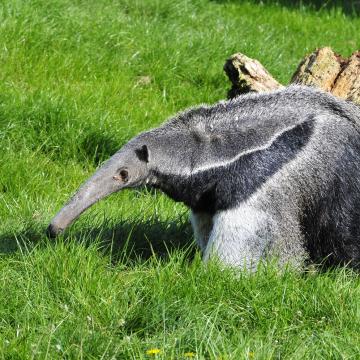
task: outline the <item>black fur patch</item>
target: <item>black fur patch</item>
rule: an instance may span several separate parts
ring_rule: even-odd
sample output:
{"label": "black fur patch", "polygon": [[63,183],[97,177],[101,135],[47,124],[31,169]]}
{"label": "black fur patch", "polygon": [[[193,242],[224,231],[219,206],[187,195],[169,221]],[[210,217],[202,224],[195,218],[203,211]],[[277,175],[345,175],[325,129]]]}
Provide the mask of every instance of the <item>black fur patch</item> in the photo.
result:
{"label": "black fur patch", "polygon": [[348,144],[348,148],[353,150],[348,152],[334,161],[334,166],[333,171],[338,176],[332,176],[327,179],[327,184],[326,191],[319,192],[312,200],[304,204],[300,221],[305,240],[305,247],[309,255],[311,262],[321,264],[325,266],[332,266],[340,264],[347,264],[360,269],[360,248],[359,244],[360,236],[360,228],[359,224],[360,218],[360,169],[359,164],[360,145],[356,138],[355,141],[350,140]]}
{"label": "black fur patch", "polygon": [[296,156],[308,142],[313,131],[314,124],[314,119],[299,124],[278,136],[268,148],[262,150],[258,150],[242,156],[235,161],[223,166],[219,166],[195,173],[188,177],[177,175],[171,175],[154,173],[160,181],[158,187],[176,201],[181,201],[190,207],[195,211],[199,211],[213,213],[218,210],[223,210],[231,208],[244,201],[252,195],[258,189],[273,175]]}

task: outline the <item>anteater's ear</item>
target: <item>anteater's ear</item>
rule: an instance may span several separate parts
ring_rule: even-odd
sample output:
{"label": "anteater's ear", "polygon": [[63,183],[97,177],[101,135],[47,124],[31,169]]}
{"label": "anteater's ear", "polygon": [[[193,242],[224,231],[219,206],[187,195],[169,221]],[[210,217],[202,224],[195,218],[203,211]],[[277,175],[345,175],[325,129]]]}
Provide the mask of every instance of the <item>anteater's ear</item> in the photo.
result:
{"label": "anteater's ear", "polygon": [[149,162],[149,153],[148,149],[146,145],[144,145],[140,148],[135,150],[135,152],[137,156],[139,159],[140,160],[145,162]]}

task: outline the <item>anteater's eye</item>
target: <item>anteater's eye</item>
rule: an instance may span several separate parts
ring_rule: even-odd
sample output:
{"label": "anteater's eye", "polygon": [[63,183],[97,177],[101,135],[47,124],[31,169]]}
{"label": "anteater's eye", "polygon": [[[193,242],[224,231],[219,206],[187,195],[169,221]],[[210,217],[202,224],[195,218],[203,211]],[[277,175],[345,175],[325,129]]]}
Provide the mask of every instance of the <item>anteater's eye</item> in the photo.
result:
{"label": "anteater's eye", "polygon": [[119,174],[121,178],[121,179],[125,184],[128,181],[129,175],[127,170],[125,169],[121,169],[123,170],[120,170]]}

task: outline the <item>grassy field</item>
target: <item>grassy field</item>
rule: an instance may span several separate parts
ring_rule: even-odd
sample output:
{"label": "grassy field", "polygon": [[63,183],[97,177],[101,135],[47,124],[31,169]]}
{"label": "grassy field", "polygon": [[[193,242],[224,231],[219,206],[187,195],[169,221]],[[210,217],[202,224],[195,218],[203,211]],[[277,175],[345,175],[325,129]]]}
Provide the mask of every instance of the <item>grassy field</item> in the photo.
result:
{"label": "grassy field", "polygon": [[142,191],[125,191],[98,204],[80,218],[56,244],[46,239],[44,231],[51,218],[78,186],[95,168],[135,134],[159,124],[179,110],[201,103],[213,103],[225,97],[229,84],[222,70],[224,60],[237,50],[258,59],[283,83],[287,82],[302,56],[317,47],[329,45],[345,56],[360,46],[360,21],[351,4],[314,2],[253,1],[127,0],[122,1],[26,0],[5,0],[0,3],[0,230],[0,358],[5,359],[292,359],[360,359],[360,278],[344,268],[322,273],[311,271],[301,274],[289,270],[279,273],[272,264],[253,275],[223,270],[215,263],[204,266],[194,246],[186,208],[156,192]]}

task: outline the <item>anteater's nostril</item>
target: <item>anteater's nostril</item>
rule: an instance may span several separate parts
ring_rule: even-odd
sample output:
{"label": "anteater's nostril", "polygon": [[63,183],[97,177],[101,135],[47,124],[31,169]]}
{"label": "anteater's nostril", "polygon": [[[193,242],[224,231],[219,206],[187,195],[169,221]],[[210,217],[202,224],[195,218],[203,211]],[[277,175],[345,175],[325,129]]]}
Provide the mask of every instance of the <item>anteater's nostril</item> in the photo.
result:
{"label": "anteater's nostril", "polygon": [[50,224],[47,229],[46,232],[47,237],[50,238],[54,238],[63,231],[63,229],[53,224]]}

